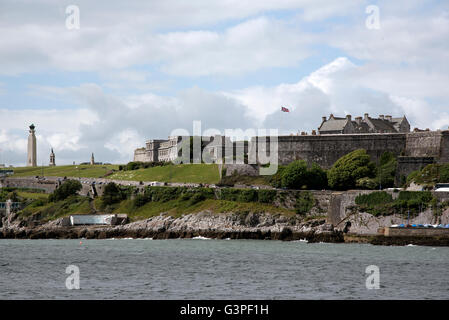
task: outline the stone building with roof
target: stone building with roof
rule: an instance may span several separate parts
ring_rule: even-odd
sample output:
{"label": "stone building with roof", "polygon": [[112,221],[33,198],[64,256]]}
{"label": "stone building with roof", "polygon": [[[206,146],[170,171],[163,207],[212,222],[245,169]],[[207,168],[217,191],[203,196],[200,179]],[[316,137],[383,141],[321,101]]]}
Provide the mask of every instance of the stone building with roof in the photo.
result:
{"label": "stone building with roof", "polygon": [[335,117],[332,113],[329,118],[323,117],[322,122],[318,129],[319,135],[332,134],[346,134],[369,133],[405,133],[410,132],[410,125],[405,116],[397,118],[394,118],[389,115],[381,115],[377,118],[371,118],[366,112],[363,117],[356,117],[353,121],[351,115],[347,115],[346,117]]}

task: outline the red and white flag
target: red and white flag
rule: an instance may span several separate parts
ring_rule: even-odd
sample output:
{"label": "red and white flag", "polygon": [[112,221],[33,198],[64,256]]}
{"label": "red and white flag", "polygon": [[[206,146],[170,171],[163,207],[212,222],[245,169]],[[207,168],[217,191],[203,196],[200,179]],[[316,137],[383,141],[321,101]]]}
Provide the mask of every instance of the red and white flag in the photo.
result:
{"label": "red and white flag", "polygon": [[289,112],[289,109],[285,107],[281,106],[281,111],[284,112]]}

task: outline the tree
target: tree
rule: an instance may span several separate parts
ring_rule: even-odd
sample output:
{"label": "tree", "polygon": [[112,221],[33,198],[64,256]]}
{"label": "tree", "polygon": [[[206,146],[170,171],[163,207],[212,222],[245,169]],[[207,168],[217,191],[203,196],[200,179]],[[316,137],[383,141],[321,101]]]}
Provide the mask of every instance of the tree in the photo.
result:
{"label": "tree", "polygon": [[377,178],[376,176],[377,183],[384,187],[393,187],[395,178],[397,163],[396,159],[393,153],[389,152],[384,152],[380,158],[379,165],[377,172]]}
{"label": "tree", "polygon": [[318,165],[314,163],[309,168],[304,160],[298,160],[291,163],[282,171],[281,176],[282,187],[294,189],[321,189],[327,187],[327,176],[325,171]]}
{"label": "tree", "polygon": [[80,182],[76,180],[66,180],[62,185],[57,188],[49,197],[49,201],[51,201],[51,202],[64,200],[70,196],[76,195],[82,188],[82,186]]}
{"label": "tree", "polygon": [[282,186],[282,174],[286,167],[281,165],[279,165],[276,173],[270,176],[267,176],[267,178],[271,186],[275,188],[281,188]]}
{"label": "tree", "polygon": [[334,189],[343,190],[354,188],[358,179],[367,177],[370,178],[375,177],[376,171],[376,165],[371,161],[369,156],[364,149],[358,149],[343,156],[335,162],[331,169],[328,170],[327,174],[329,186]]}
{"label": "tree", "polygon": [[119,202],[123,200],[124,196],[121,190],[115,183],[111,182],[105,186],[102,198],[103,203],[106,205],[110,205]]}
{"label": "tree", "polygon": [[321,168],[318,164],[315,163],[314,162],[308,170],[307,175],[307,185],[309,189],[313,189],[317,190],[327,188],[328,184],[328,181],[326,171]]}
{"label": "tree", "polygon": [[295,189],[299,189],[307,185],[308,180],[307,171],[307,163],[303,160],[297,160],[289,164],[282,173],[282,186],[286,188]]}

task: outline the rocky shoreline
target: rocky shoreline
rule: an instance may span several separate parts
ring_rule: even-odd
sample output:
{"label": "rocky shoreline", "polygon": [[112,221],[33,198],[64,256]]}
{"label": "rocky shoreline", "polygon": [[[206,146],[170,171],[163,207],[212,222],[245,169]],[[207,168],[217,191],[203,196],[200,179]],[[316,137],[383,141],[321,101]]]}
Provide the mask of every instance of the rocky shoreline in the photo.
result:
{"label": "rocky shoreline", "polygon": [[251,213],[245,216],[237,214],[217,214],[210,211],[187,215],[177,218],[164,214],[147,219],[117,226],[62,226],[62,219],[55,220],[41,225],[36,225],[36,221],[15,220],[4,224],[0,231],[0,238],[13,239],[76,239],[80,238],[93,239],[122,238],[142,238],[165,239],[202,237],[220,239],[296,240],[304,239],[310,242],[343,242],[343,232],[334,229],[332,225],[326,224],[324,219],[319,219],[306,222],[302,222],[294,216],[290,218],[279,215],[272,215],[268,213]]}
{"label": "rocky shoreline", "polygon": [[449,238],[440,237],[387,237],[382,235],[346,233],[330,224],[326,223],[326,219],[316,219],[305,222],[295,217],[288,217],[266,213],[251,213],[245,216],[230,213],[224,214],[218,214],[210,212],[195,213],[176,218],[165,214],[139,221],[116,226],[62,226],[62,219],[36,225],[36,221],[27,221],[16,219],[4,224],[0,231],[0,239],[99,239],[122,238],[141,238],[164,239],[189,238],[202,237],[216,239],[239,239],[292,241],[304,240],[310,243],[324,242],[329,243],[367,243],[375,245],[408,245],[449,246]]}

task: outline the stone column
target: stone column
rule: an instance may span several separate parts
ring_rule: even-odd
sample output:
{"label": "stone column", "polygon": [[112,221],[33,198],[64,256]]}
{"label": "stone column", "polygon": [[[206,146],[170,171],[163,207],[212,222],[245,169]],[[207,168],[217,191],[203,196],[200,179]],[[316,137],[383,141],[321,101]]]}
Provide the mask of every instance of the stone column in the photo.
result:
{"label": "stone column", "polygon": [[28,137],[28,146],[27,151],[28,153],[27,166],[36,167],[37,165],[36,145],[35,127],[33,124],[28,128],[30,128],[29,133],[30,133]]}

